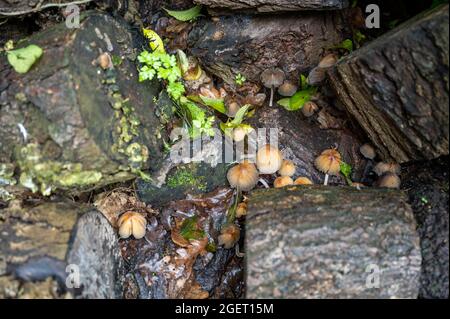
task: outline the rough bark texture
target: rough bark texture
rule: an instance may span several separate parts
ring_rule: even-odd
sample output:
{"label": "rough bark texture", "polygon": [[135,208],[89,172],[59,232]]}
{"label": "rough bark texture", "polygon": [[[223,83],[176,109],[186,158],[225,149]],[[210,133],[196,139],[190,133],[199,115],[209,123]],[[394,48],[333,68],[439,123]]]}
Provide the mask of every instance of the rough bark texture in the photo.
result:
{"label": "rough bark texture", "polygon": [[214,11],[233,10],[242,10],[247,11],[250,13],[267,13],[289,11],[318,10],[333,10],[344,9],[349,5],[347,0],[285,0],[250,0],[246,1],[232,0],[225,0],[221,1],[217,0],[194,0],[195,3],[201,4],[206,6]]}
{"label": "rough bark texture", "polygon": [[[117,279],[117,274],[122,267],[119,247],[116,233],[105,218],[99,213],[88,206],[81,206],[71,202],[50,202],[38,204],[34,207],[23,207],[12,205],[8,208],[0,211],[0,298],[62,298],[65,292],[70,292],[70,297],[99,298],[115,298],[120,296],[121,282]],[[66,268],[69,264],[76,265],[79,271],[80,279],[80,287],[66,287],[66,280],[69,274]],[[25,283],[26,291],[20,290],[20,283]]]}
{"label": "rough bark texture", "polygon": [[198,57],[200,61],[207,70],[230,84],[234,84],[235,74],[240,73],[252,82],[258,83],[261,72],[267,68],[278,66],[293,78],[298,79],[298,74],[317,64],[324,48],[340,43],[343,38],[343,23],[340,13],[336,12],[318,13],[288,14],[281,16],[256,16],[236,15],[220,17],[218,22],[204,19],[198,22],[190,33],[188,41],[191,54]]}
{"label": "rough bark texture", "polygon": [[[33,142],[39,144],[45,158],[62,162],[81,163],[84,170],[95,170],[102,173],[105,178],[114,176],[120,179],[122,168],[130,164],[130,156],[120,153],[114,148],[121,140],[119,128],[123,131],[121,120],[127,117],[118,110],[113,108],[115,101],[111,93],[120,94],[123,100],[129,99],[127,105],[133,108],[131,112],[141,123],[137,126],[137,136],[132,135],[132,140],[124,144],[123,149],[135,142],[146,146],[149,153],[148,160],[142,163],[142,168],[157,168],[161,157],[162,141],[155,136],[160,128],[158,118],[152,113],[152,99],[159,89],[158,84],[138,83],[136,66],[134,61],[140,44],[124,23],[104,14],[91,12],[82,20],[80,28],[68,29],[64,23],[39,33],[26,41],[43,47],[44,54],[27,74],[18,74],[11,67],[4,56],[0,57],[0,162],[10,162],[17,147],[26,144],[18,127],[19,122],[28,132],[27,143]],[[102,52],[108,52],[111,57],[121,57],[121,61],[108,70],[103,70],[96,61]]]}
{"label": "rough bark texture", "polygon": [[[414,217],[403,193],[396,190],[374,189],[366,189],[359,191],[353,188],[311,186],[307,187],[298,186],[281,189],[258,190],[250,194],[248,214],[246,224],[246,243],[247,297],[252,298],[416,298],[419,291],[420,264],[421,260],[419,238],[416,232]],[[371,282],[373,267],[379,267],[379,288],[368,288],[365,282]]]}
{"label": "rough bark texture", "polygon": [[348,112],[356,119],[377,147],[384,158],[392,158],[399,162],[421,159],[430,159],[448,153],[449,137],[449,6],[444,5],[416,17],[343,59],[329,72],[331,83]]}
{"label": "rough bark texture", "polygon": [[402,187],[406,190],[409,196],[410,203],[417,221],[419,234],[421,239],[422,263],[422,271],[420,280],[421,286],[419,297],[424,298],[440,298],[447,299],[449,295],[449,159],[448,156],[424,163],[414,164],[405,168],[401,178],[406,182]]}

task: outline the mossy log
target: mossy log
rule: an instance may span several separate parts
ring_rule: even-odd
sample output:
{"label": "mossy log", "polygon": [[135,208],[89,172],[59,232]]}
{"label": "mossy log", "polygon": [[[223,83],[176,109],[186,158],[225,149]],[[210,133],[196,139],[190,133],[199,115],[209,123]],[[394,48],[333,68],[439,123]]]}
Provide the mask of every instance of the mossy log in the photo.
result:
{"label": "mossy log", "polygon": [[233,10],[245,11],[249,13],[268,13],[292,11],[319,10],[338,10],[348,7],[348,0],[326,0],[328,1],[320,0],[249,0],[245,1],[233,0],[194,0],[195,3],[204,5],[213,13],[217,12],[222,13],[228,11],[235,11]]}
{"label": "mossy log", "polygon": [[[122,268],[122,262],[116,233],[102,214],[87,206],[81,206],[71,202],[55,202],[41,203],[34,207],[16,206],[13,201],[9,208],[0,211],[0,297],[21,298],[24,292],[19,288],[24,284],[29,286],[30,290],[36,294],[28,297],[36,298],[49,297],[48,291],[31,288],[51,285],[56,291],[50,297],[55,298],[66,296],[88,298],[121,298],[121,280],[119,276]],[[78,287],[75,280],[72,286],[66,284],[73,273],[73,279],[79,278]]]}
{"label": "mossy log", "polygon": [[[157,169],[162,157],[162,139],[159,131],[161,127],[158,118],[152,111],[153,101],[159,90],[159,83],[139,83],[135,59],[139,49],[143,44],[142,40],[128,28],[125,22],[100,13],[90,12],[82,18],[80,28],[68,29],[64,23],[38,33],[16,46],[23,47],[30,43],[40,46],[44,52],[42,56],[26,74],[16,73],[4,56],[0,56],[0,163],[14,161],[20,172],[25,170],[24,165],[30,171],[36,163],[43,164],[49,175],[59,176],[44,182],[64,187],[64,176],[68,177],[68,186],[83,184],[83,179],[78,175],[74,177],[72,173],[89,172],[83,176],[89,179],[94,173],[102,179],[96,184],[105,184],[109,181],[120,181],[133,175],[129,172],[136,172],[151,168]],[[103,68],[98,59],[103,53],[103,60]],[[37,159],[34,164],[28,161],[29,157]],[[22,153],[24,147],[29,147]]]}
{"label": "mossy log", "polygon": [[305,12],[303,13],[292,13],[274,16],[269,15],[253,16],[239,14],[219,17],[217,22],[205,19],[198,21],[189,35],[188,42],[190,53],[199,58],[204,68],[233,86],[235,77],[239,73],[254,83],[259,83],[260,73],[269,67],[280,67],[287,73],[288,77],[298,80],[299,72],[305,72],[317,65],[324,49],[340,43],[344,37],[344,22],[340,12]]}
{"label": "mossy log", "polygon": [[449,153],[449,5],[444,5],[417,16],[344,58],[329,72],[330,81],[342,103],[364,130],[379,150],[382,157],[400,162],[422,159],[431,159]]}
{"label": "mossy log", "polygon": [[349,187],[294,186],[281,189],[258,190],[251,193],[248,202],[248,213],[246,223],[246,242],[247,298],[414,298],[418,297],[421,258],[419,243],[414,217],[403,193],[397,190],[377,189],[367,189],[359,190]]}

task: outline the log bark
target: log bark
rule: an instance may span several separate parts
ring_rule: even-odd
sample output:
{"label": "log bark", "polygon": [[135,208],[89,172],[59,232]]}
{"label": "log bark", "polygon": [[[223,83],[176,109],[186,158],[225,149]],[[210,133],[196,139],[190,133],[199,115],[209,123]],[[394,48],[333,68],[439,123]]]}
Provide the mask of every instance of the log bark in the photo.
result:
{"label": "log bark", "polygon": [[198,57],[204,68],[233,86],[236,74],[240,73],[253,83],[259,83],[260,73],[267,68],[278,66],[283,69],[289,77],[297,79],[300,72],[304,72],[318,63],[324,48],[338,44],[343,40],[344,23],[339,12],[314,13],[310,12],[307,13],[288,14],[277,16],[256,16],[236,15],[220,17],[218,22],[204,19],[198,22],[189,34],[188,45],[191,54]]}
{"label": "log bark", "polygon": [[330,81],[342,103],[365,131],[385,159],[391,158],[399,162],[422,159],[430,159],[449,153],[449,74],[449,6],[444,5],[416,17],[341,60],[329,73]]}
{"label": "log bark", "polygon": [[[123,267],[116,233],[103,215],[90,207],[69,202],[53,202],[41,203],[34,207],[18,206],[15,200],[9,207],[0,211],[0,296],[14,298],[30,297],[37,298],[61,298],[65,296],[81,298],[120,298],[122,286],[119,276]],[[79,276],[79,283],[69,287],[67,284],[71,270],[75,271],[73,279]],[[21,283],[26,283],[27,290],[25,292],[20,289]],[[53,293],[49,293],[48,289],[54,289]]]}
{"label": "log bark", "polygon": [[293,11],[316,10],[338,10],[348,7],[348,1],[344,0],[333,0],[329,1],[319,0],[251,0],[246,1],[232,0],[217,1],[219,0],[194,0],[195,3],[202,4],[211,9],[213,13],[218,11],[222,14],[224,10],[235,10],[246,11],[250,13],[267,13]]}
{"label": "log bark", "polygon": [[[82,19],[80,28],[70,29],[62,24],[36,34],[25,42],[39,45],[44,51],[43,55],[26,74],[17,74],[4,58],[0,56],[0,162],[11,162],[18,147],[25,146],[31,143],[38,143],[43,158],[64,163],[81,164],[83,169],[101,172],[103,185],[110,179],[115,181],[130,177],[129,172],[123,172],[136,164],[142,170],[150,167],[157,169],[162,157],[162,140],[158,137],[161,126],[157,117],[151,110],[153,106],[153,96],[158,95],[159,83],[139,83],[135,59],[137,52],[135,48],[143,43],[131,33],[125,22],[100,13],[91,12]],[[144,158],[135,163],[126,150],[132,144],[139,146]],[[107,53],[116,62],[105,71],[98,63],[98,58],[103,53]],[[22,124],[28,133],[26,142],[17,124]],[[132,136],[131,140],[124,141],[123,134],[125,130]],[[136,119],[139,124],[131,124]]]}
{"label": "log bark", "polygon": [[[248,202],[249,208],[246,225],[246,245],[247,297],[252,298],[416,298],[418,294],[421,256],[414,218],[403,193],[396,190],[374,189],[357,190],[353,188],[313,186],[309,187],[296,186],[279,189],[259,190],[251,193]],[[371,284],[377,285],[377,275],[379,275],[378,288],[371,288]]]}

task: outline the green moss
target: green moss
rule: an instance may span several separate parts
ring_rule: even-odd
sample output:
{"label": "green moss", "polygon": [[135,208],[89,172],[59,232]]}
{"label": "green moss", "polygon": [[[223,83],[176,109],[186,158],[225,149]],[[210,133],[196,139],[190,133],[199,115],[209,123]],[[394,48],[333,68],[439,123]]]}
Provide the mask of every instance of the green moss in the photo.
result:
{"label": "green moss", "polygon": [[196,188],[202,191],[206,191],[207,187],[206,183],[203,177],[195,176],[192,171],[187,169],[188,168],[177,168],[174,174],[168,177],[167,181],[167,185],[171,188],[176,188],[182,186],[191,186]]}
{"label": "green moss", "polygon": [[66,162],[66,163],[46,159],[42,155],[38,144],[30,143],[19,149],[16,155],[20,171],[19,183],[33,192],[40,192],[43,196],[48,196],[56,189],[74,187],[80,187],[94,184],[100,181],[103,175],[100,172],[88,170],[83,170],[82,164]]}

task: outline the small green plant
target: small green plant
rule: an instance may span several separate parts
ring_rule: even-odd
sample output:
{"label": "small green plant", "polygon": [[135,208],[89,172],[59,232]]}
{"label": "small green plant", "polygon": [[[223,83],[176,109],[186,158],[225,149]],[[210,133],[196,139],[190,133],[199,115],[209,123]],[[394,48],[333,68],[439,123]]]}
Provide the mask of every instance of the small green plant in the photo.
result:
{"label": "small green plant", "polygon": [[343,176],[344,176],[346,181],[349,186],[351,186],[353,183],[351,179],[352,169],[351,165],[342,161],[340,163],[340,171]]}
{"label": "small green plant", "polygon": [[306,102],[310,101],[313,95],[317,92],[317,87],[311,86],[307,83],[307,79],[305,75],[301,74],[299,83],[300,89],[291,97],[281,99],[276,103],[282,106],[289,111],[294,111],[298,110],[302,108]]}
{"label": "small green plant", "polygon": [[231,129],[240,128],[244,129],[245,130],[247,134],[248,133],[254,129],[250,126],[250,125],[242,123],[246,114],[248,114],[248,111],[251,106],[250,104],[245,104],[247,105],[242,106],[236,114],[234,118],[231,121],[230,118],[227,122],[223,123],[224,122],[220,123],[220,127],[222,131],[226,134],[230,133]]}
{"label": "small green plant", "polygon": [[242,86],[245,82],[246,80],[245,76],[244,76],[240,73],[238,73],[235,78],[235,82],[238,86]]}
{"label": "small green plant", "polygon": [[175,55],[171,55],[165,52],[161,39],[154,31],[144,29],[144,35],[151,39],[150,46],[153,50],[152,52],[146,51],[141,52],[137,59],[143,64],[139,71],[139,81],[153,80],[156,78],[165,83],[166,91],[177,107],[177,114],[182,118],[189,133],[192,138],[198,137],[204,133],[211,136],[215,133],[212,128],[215,118],[212,116],[208,117],[205,111],[194,103],[185,97],[185,89],[182,78],[182,73]]}
{"label": "small green plant", "polygon": [[193,21],[197,19],[197,18],[200,14],[202,8],[201,5],[197,5],[189,9],[180,11],[176,11],[172,10],[164,9],[167,13],[169,15],[173,17],[177,20],[185,22],[188,21]]}
{"label": "small green plant", "polygon": [[43,50],[38,46],[32,44],[26,47],[14,50],[7,51],[7,57],[8,61],[17,73],[25,73],[29,71],[32,66],[43,54]]}

